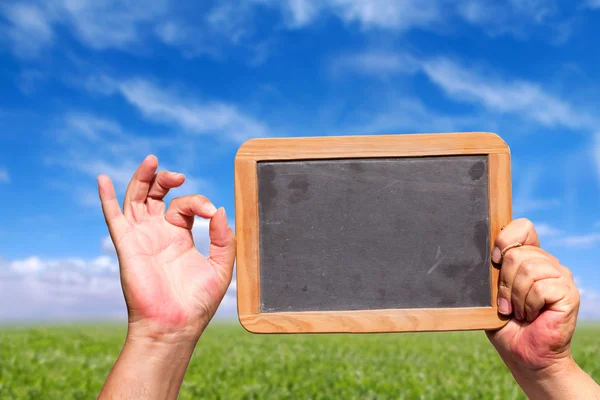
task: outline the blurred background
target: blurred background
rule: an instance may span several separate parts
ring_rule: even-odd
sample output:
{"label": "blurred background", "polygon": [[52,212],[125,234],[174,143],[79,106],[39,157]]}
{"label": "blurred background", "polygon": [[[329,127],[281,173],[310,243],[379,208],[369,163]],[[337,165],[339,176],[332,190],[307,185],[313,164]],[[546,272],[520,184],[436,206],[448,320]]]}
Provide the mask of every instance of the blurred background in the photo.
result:
{"label": "blurred background", "polygon": [[[120,198],[136,166],[150,153],[158,155],[160,167],[186,173],[188,182],[169,197],[199,192],[226,209],[234,224],[233,161],[237,148],[245,139],[258,137],[480,131],[496,132],[510,145],[512,154],[514,217],[527,217],[535,223],[544,246],[575,274],[582,298],[580,318],[592,325],[600,316],[600,209],[600,113],[600,55],[597,44],[600,22],[600,0],[515,0],[433,0],[428,2],[407,0],[266,0],[214,1],[11,0],[0,4],[0,326],[30,326],[3,338],[14,347],[2,354],[7,365],[0,376],[0,392],[12,397],[55,398],[43,389],[52,380],[63,399],[72,384],[57,375],[41,383],[35,380],[53,358],[40,357],[52,348],[43,338],[56,338],[73,344],[62,331],[48,328],[58,323],[87,327],[72,336],[96,344],[112,331],[109,351],[81,361],[79,368],[96,368],[96,376],[78,380],[83,398],[98,389],[118,350],[125,314],[115,255],[100,209],[95,178],[102,172],[112,177]],[[238,334],[234,283],[215,317]],[[241,397],[275,392],[251,378],[239,387]],[[508,374],[488,387],[505,389],[504,398],[519,395]],[[207,223],[198,219],[194,231],[199,248],[207,248]],[[356,395],[360,398],[380,397],[402,388],[392,385]],[[191,382],[184,384],[184,394],[216,394]],[[454,389],[431,368],[432,388]],[[305,389],[315,399],[336,385]],[[38,372],[18,372],[21,364],[35,360]],[[348,360],[350,381],[361,387],[356,368]],[[429,397],[420,380],[417,374],[414,395]],[[282,346],[294,346],[292,339],[273,339]],[[597,344],[581,347],[581,354],[590,354]],[[37,348],[25,362],[20,351]],[[598,371],[598,363],[589,359],[588,370]],[[212,372],[234,374],[222,365]],[[488,365],[501,365],[491,352]],[[98,328],[107,321],[120,329]]]}

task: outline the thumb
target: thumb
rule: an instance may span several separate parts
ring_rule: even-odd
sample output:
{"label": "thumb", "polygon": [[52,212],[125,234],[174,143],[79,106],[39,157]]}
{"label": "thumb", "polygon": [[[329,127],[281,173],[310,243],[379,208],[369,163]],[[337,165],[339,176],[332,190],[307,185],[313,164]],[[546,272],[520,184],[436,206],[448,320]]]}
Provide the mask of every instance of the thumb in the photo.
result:
{"label": "thumb", "polygon": [[98,190],[104,216],[107,225],[112,239],[114,243],[128,230],[128,222],[121,211],[113,184],[110,178],[105,175],[100,175],[98,178]]}
{"label": "thumb", "polygon": [[232,275],[234,262],[236,253],[236,238],[231,228],[230,228],[224,208],[221,207],[210,220],[209,231],[210,241],[210,254],[209,261],[216,265],[229,280]]}

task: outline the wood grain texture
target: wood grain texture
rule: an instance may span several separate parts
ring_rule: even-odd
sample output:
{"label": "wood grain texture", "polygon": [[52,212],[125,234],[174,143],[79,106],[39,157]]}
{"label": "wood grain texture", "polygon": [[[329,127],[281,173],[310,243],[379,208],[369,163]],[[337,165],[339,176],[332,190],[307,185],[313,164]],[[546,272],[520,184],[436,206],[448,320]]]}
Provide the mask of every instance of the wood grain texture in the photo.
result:
{"label": "wood grain texture", "polygon": [[[495,240],[501,229],[510,223],[512,219],[512,193],[511,176],[510,155],[508,151],[504,153],[491,154],[488,156],[489,176],[489,204],[490,226],[490,252],[493,249]],[[498,284],[500,271],[499,267],[491,263],[490,274],[492,275],[490,280],[492,297],[492,305],[497,311],[497,304]]]}
{"label": "wood grain texture", "polygon": [[327,159],[389,157],[406,157],[473,154],[488,155],[489,167],[490,245],[492,245],[501,227],[509,223],[511,219],[511,180],[509,148],[499,136],[489,133],[474,132],[468,133],[359,136],[296,138],[252,139],[239,148],[235,161],[235,192],[237,249],[237,281],[238,315],[241,323],[248,331],[256,333],[339,333],[401,332],[496,329],[507,323],[507,319],[497,313],[496,299],[499,270],[490,263],[492,292],[491,307],[440,309],[410,309],[355,311],[260,313],[260,291],[259,232],[257,162],[267,160]]}
{"label": "wood grain texture", "polygon": [[260,289],[259,258],[258,246],[259,242],[258,221],[258,203],[256,161],[252,160],[236,160],[234,184],[235,190],[236,225],[237,247],[236,272],[237,288],[242,287],[237,290],[238,306],[238,315],[258,314],[260,308],[259,297]]}
{"label": "wood grain texture", "polygon": [[240,316],[240,321],[246,330],[253,333],[381,333],[404,332],[451,331],[491,329],[501,328],[507,322],[505,317],[499,318],[493,308],[442,309],[386,310],[362,311],[316,312],[298,312],[246,315]]}
{"label": "wood grain texture", "polygon": [[504,153],[508,150],[506,144],[497,134],[478,132],[468,133],[420,134],[364,136],[342,136],[287,138],[266,138],[252,139],[244,143],[237,152],[236,159],[241,160],[270,160],[354,158],[440,155],[485,154]]}

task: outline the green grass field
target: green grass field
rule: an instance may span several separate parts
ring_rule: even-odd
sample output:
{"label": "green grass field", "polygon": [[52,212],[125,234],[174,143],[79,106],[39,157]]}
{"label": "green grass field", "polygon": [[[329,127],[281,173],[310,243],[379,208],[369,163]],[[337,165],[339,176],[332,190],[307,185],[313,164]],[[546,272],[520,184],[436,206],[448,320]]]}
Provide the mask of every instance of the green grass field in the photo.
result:
{"label": "green grass field", "polygon": [[[186,376],[180,398],[229,399],[498,399],[524,398],[519,389],[482,332],[370,335],[276,335],[261,336],[249,334],[236,324],[213,323],[202,337]],[[121,347],[125,331],[122,326],[102,325],[13,328],[5,327],[0,330],[0,399],[88,399],[95,398]],[[578,330],[573,343],[575,358],[582,367],[596,379],[600,380],[600,326],[582,325]]]}

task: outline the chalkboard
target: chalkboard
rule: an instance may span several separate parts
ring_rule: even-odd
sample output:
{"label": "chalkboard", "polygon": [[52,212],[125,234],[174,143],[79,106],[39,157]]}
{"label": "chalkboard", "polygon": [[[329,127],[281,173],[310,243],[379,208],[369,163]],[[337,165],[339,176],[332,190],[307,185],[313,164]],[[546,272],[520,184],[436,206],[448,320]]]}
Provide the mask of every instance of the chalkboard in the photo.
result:
{"label": "chalkboard", "polygon": [[474,307],[491,305],[487,164],[487,156],[442,156],[438,157],[415,158],[262,162],[258,164],[259,200],[260,297],[262,312],[296,311],[357,310],[403,308]]}
{"label": "chalkboard", "polygon": [[238,311],[242,325],[252,332],[382,332],[481,329],[500,326],[506,322],[496,311],[497,280],[498,272],[490,260],[491,245],[500,227],[510,221],[510,156],[508,147],[497,135],[481,133],[270,139],[255,139],[243,144],[236,156],[236,230],[238,237],[237,273]]}

